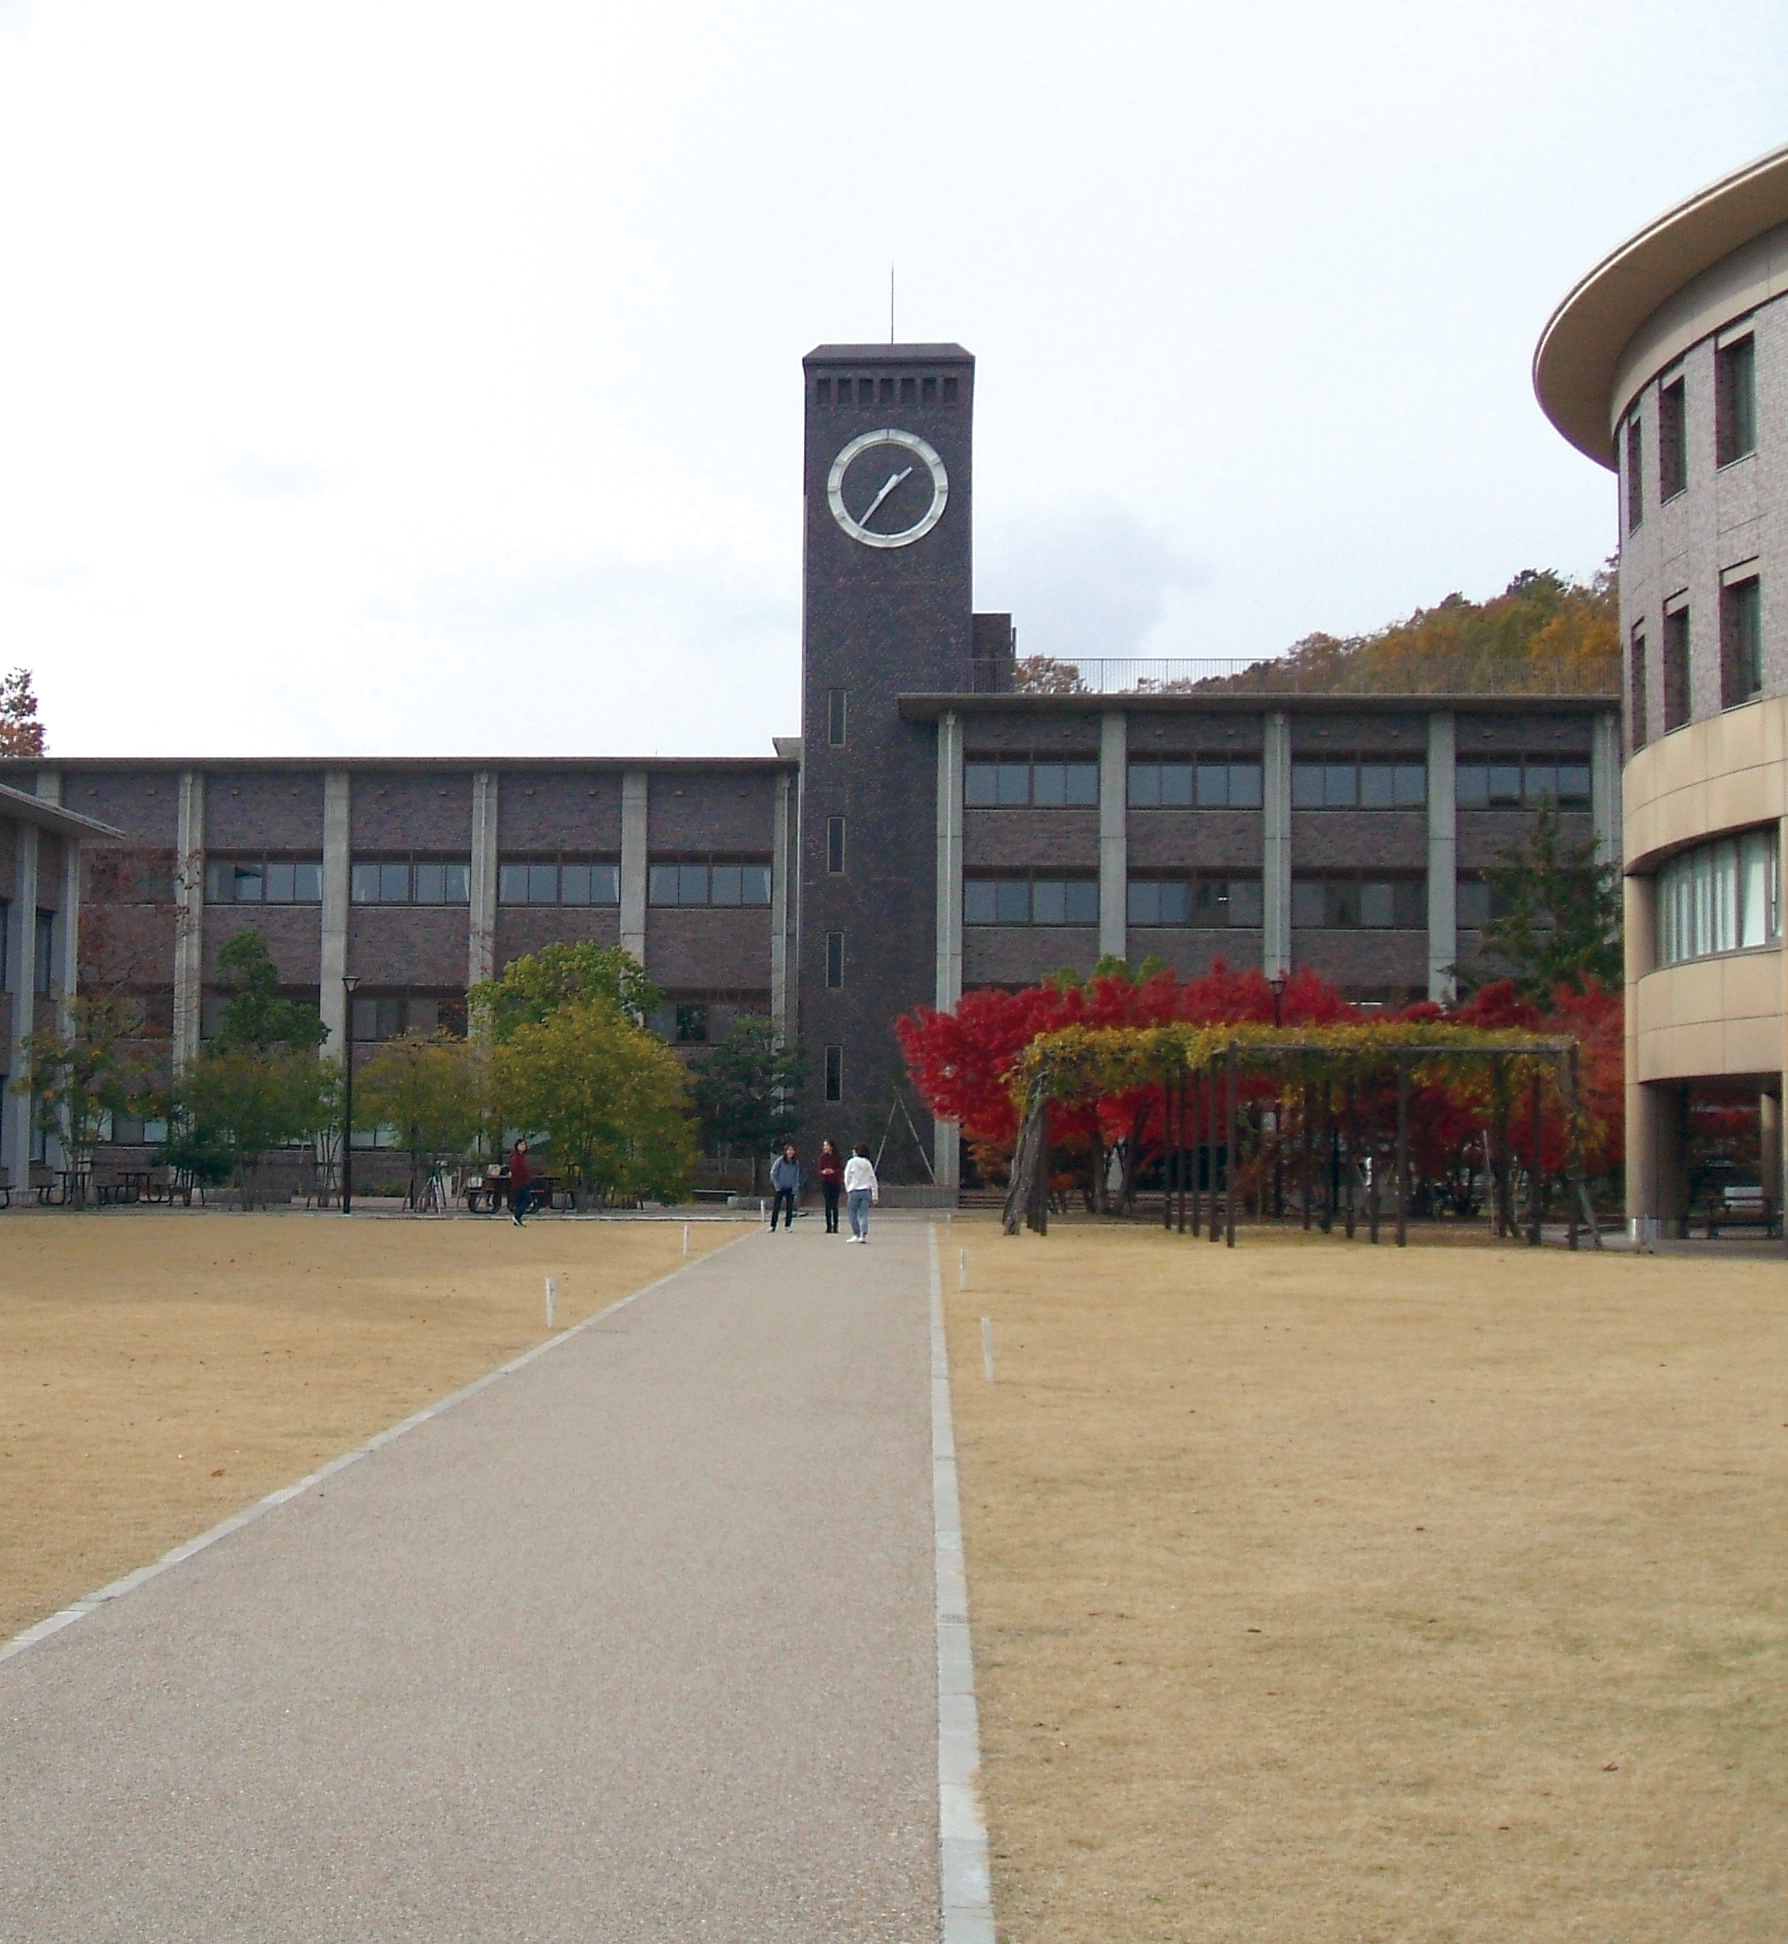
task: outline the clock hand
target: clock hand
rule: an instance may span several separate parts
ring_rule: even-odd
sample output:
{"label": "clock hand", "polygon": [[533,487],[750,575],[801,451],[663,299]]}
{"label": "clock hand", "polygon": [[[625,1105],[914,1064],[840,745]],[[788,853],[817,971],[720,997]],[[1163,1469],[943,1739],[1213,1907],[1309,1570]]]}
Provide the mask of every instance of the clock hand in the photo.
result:
{"label": "clock hand", "polygon": [[866,527],[870,519],[886,499],[913,471],[914,467],[910,465],[903,470],[890,476],[863,514],[859,518],[857,524]]}

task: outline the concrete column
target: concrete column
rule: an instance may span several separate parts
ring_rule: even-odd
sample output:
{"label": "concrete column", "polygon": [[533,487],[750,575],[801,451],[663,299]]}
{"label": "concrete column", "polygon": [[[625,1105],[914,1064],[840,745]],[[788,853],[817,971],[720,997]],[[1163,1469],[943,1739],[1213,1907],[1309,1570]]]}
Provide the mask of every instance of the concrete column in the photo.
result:
{"label": "concrete column", "polygon": [[1099,807],[1099,955],[1127,961],[1127,716],[1121,711],[1108,711],[1101,716]]}
{"label": "concrete column", "polygon": [[1427,852],[1428,998],[1443,1005],[1451,1005],[1457,996],[1457,982],[1451,970],[1458,960],[1457,891],[1456,720],[1453,712],[1438,709],[1428,717],[1427,781],[1428,825]]}
{"label": "concrete column", "polygon": [[647,931],[649,776],[645,770],[626,770],[622,779],[622,830],[620,876],[620,943],[643,967],[646,963]]}
{"label": "concrete column", "polygon": [[1283,711],[1270,711],[1265,717],[1263,743],[1263,940],[1263,973],[1268,979],[1289,974],[1291,967],[1291,766],[1289,716]]}
{"label": "concrete column", "polygon": [[[952,1011],[961,997],[963,984],[963,738],[961,717],[954,711],[946,711],[939,720],[937,736],[936,872],[936,957],[934,1003],[939,1011]],[[934,1118],[934,1171],[939,1187],[955,1188],[959,1181],[960,1128],[955,1121]],[[1101,819],[1104,824],[1104,793],[1101,785]]]}
{"label": "concrete column", "polygon": [[[73,1031],[72,1002],[79,988],[79,937],[81,894],[81,855],[79,841],[70,833],[61,839],[62,858],[56,955],[53,977],[58,1033],[66,1036]],[[36,773],[35,795],[59,805],[63,799],[63,779],[60,771],[48,769]]]}
{"label": "concrete column", "polygon": [[1782,1101],[1778,1095],[1763,1092],[1759,1097],[1760,1166],[1759,1177],[1761,1190],[1777,1214],[1781,1213],[1783,1188]]}
{"label": "concrete column", "polygon": [[34,974],[39,834],[37,826],[20,820],[16,829],[14,890],[7,941],[6,985],[12,999],[5,1092],[0,1097],[0,1152],[14,1188],[21,1190],[29,1183],[32,1124],[35,1101],[29,1093],[14,1093],[12,1083],[23,1076],[29,1065],[27,1041],[33,1029],[35,1004]]}
{"label": "concrete column", "polygon": [[[773,852],[771,894],[771,1015],[781,1036],[791,1039],[796,1036],[795,982],[799,839],[795,776],[785,769],[777,773],[773,809]],[[640,927],[643,932],[644,899],[642,893]]]}
{"label": "concrete column", "polygon": [[1622,855],[1621,766],[1621,727],[1618,709],[1604,712],[1593,719],[1591,759],[1591,801],[1598,860],[1605,864],[1619,864]]}
{"label": "concrete column", "polygon": [[497,772],[482,770],[473,772],[469,901],[468,987],[496,976],[495,933],[497,915],[499,786]]}
{"label": "concrete column", "polygon": [[1629,1221],[1658,1218],[1662,1212],[1659,1191],[1660,1132],[1653,1090],[1639,1081],[1637,1013],[1639,981],[1655,967],[1655,880],[1649,876],[1628,876],[1624,881],[1625,979],[1626,1211]]}
{"label": "concrete column", "polygon": [[204,772],[184,771],[179,778],[174,883],[176,914],[175,923],[172,1052],[175,1071],[183,1070],[196,1058],[200,1045],[204,913],[206,881]]}
{"label": "concrete column", "polygon": [[342,978],[350,970],[348,949],[351,900],[351,772],[329,769],[324,775],[320,979],[320,1011],[329,1034],[320,1051],[325,1058],[346,1058],[350,1023]]}

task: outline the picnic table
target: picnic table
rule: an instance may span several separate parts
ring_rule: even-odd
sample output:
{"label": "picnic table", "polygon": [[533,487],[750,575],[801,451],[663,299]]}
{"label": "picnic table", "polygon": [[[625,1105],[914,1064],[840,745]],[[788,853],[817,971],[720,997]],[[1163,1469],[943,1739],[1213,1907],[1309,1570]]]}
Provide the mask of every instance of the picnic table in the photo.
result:
{"label": "picnic table", "polygon": [[[510,1177],[507,1169],[491,1168],[481,1177],[475,1177],[468,1182],[465,1191],[467,1207],[470,1212],[500,1212],[510,1204]],[[562,1177],[548,1174],[531,1176],[528,1185],[533,1194],[535,1208],[567,1208],[572,1204],[570,1191]]]}

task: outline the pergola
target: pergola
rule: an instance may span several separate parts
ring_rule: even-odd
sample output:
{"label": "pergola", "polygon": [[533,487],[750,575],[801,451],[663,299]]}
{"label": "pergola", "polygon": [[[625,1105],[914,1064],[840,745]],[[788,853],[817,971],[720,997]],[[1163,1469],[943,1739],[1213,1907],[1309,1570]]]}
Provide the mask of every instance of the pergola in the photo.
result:
{"label": "pergola", "polygon": [[[1236,1238],[1236,1166],[1238,1106],[1244,1075],[1263,1072],[1304,1088],[1307,1110],[1315,1089],[1341,1083],[1350,1098],[1365,1083],[1396,1077],[1395,1238],[1399,1247],[1407,1243],[1409,1200],[1409,1104],[1412,1084],[1422,1084],[1455,1063],[1491,1061],[1501,1102],[1525,1082],[1531,1096],[1535,1153],[1539,1150],[1544,1085],[1551,1082],[1564,1110],[1567,1133],[1568,1246],[1576,1250],[1581,1226],[1602,1246],[1581,1167],[1585,1117],[1579,1085],[1579,1041],[1569,1038],[1485,1031],[1433,1021],[1316,1025],[1291,1031],[1248,1023],[1098,1029],[1075,1026],[1039,1036],[1020,1055],[1013,1074],[1022,1114],[1004,1209],[1004,1232],[1048,1231],[1047,1114],[1051,1103],[1070,1105],[1155,1086],[1161,1090],[1170,1154],[1163,1222],[1186,1232],[1190,1190],[1192,1233],[1203,1228],[1197,1173],[1188,1184],[1187,1148],[1204,1140],[1230,1157],[1220,1196],[1214,1171],[1209,1188],[1209,1237],[1234,1247]],[[1305,1111],[1303,1144],[1304,1224],[1310,1226],[1311,1114]],[[1376,1170],[1370,1216],[1371,1240],[1378,1241]],[[1531,1244],[1540,1242],[1537,1207],[1528,1230]]]}

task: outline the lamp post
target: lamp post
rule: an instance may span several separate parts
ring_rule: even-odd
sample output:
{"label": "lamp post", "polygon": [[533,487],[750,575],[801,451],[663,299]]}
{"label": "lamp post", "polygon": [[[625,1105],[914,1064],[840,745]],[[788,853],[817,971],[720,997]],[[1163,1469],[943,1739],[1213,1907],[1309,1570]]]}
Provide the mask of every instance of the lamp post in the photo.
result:
{"label": "lamp post", "polygon": [[[1284,1213],[1283,1190],[1283,1160],[1282,1115],[1275,1110],[1274,1141],[1274,1219],[1281,1219]],[[1282,1028],[1282,999],[1288,980],[1286,973],[1281,967],[1268,980],[1273,1000],[1275,1030]]]}
{"label": "lamp post", "polygon": [[344,1216],[352,1214],[352,1193],[353,1034],[352,1021],[353,994],[359,982],[359,975],[343,974],[341,981],[345,995],[344,1012],[344,1080],[340,1208]]}

